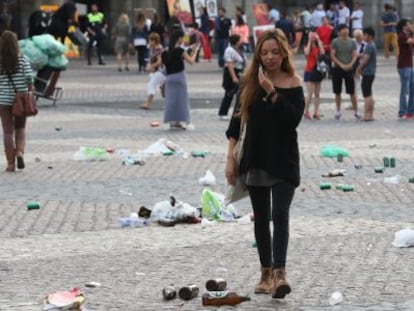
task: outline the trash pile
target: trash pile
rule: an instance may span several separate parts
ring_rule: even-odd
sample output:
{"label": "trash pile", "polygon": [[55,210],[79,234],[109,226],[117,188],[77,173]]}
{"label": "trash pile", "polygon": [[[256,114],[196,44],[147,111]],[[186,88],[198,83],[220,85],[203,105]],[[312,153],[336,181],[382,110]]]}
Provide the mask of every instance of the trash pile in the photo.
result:
{"label": "trash pile", "polygon": [[23,55],[27,57],[31,65],[34,70],[38,70],[42,69],[47,66],[48,67],[59,70],[65,70],[68,64],[68,60],[65,54],[67,48],[50,34],[43,34],[28,38],[19,40],[19,47]]}
{"label": "trash pile", "polygon": [[[226,305],[231,306],[235,306],[245,301],[251,301],[250,297],[244,295],[240,295],[235,292],[227,290],[227,282],[222,278],[217,278],[208,280],[205,285],[207,292],[202,295],[201,300],[203,306],[221,306]],[[198,297],[200,292],[199,287],[195,284],[190,284],[180,288],[178,291],[178,297],[184,301],[188,301]],[[167,301],[174,300],[177,296],[177,289],[174,285],[170,285],[163,288],[162,293],[163,298]]]}

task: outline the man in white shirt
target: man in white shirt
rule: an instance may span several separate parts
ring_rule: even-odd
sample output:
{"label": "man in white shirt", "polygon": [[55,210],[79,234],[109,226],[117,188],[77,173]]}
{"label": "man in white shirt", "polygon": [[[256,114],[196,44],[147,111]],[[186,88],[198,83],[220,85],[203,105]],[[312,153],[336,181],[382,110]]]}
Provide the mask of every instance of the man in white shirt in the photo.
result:
{"label": "man in white shirt", "polygon": [[363,12],[358,2],[355,2],[354,7],[354,9],[351,15],[352,26],[352,30],[362,30],[363,26]]}
{"label": "man in white shirt", "polygon": [[326,16],[326,12],[324,11],[323,4],[319,3],[320,4],[317,4],[315,9],[312,13],[310,19],[310,26],[313,28],[317,28],[321,26],[322,24],[322,18]]}
{"label": "man in white shirt", "polygon": [[338,20],[338,24],[344,24],[349,25],[350,17],[350,9],[346,6],[345,1],[340,1],[339,4],[339,9],[338,11],[339,15]]}
{"label": "man in white shirt", "polygon": [[269,5],[269,14],[268,12],[269,22],[272,24],[276,23],[280,18],[280,14],[278,10],[276,8]]}

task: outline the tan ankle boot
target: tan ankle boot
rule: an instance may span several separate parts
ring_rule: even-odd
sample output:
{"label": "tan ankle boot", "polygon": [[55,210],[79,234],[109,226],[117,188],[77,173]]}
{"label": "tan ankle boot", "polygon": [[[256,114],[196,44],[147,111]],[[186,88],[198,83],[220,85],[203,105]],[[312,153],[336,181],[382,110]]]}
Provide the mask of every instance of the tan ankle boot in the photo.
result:
{"label": "tan ankle boot", "polygon": [[272,297],[275,298],[283,298],[288,294],[291,292],[291,288],[289,284],[286,279],[286,273],[284,268],[273,269],[273,282]]}
{"label": "tan ankle boot", "polygon": [[255,289],[255,293],[258,294],[268,294],[271,292],[273,284],[272,275],[272,268],[261,268],[261,277],[259,282],[256,286]]}

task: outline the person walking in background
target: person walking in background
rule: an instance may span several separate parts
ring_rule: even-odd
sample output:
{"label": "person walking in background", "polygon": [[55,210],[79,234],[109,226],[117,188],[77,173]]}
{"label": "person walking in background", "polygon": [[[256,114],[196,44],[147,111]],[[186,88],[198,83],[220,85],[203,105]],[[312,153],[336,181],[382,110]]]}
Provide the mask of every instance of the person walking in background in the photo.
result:
{"label": "person walking in background", "polygon": [[142,72],[146,69],[147,47],[149,30],[146,24],[146,19],[144,13],[138,13],[136,17],[136,21],[135,25],[132,30],[131,36],[132,40],[132,43],[135,48],[137,54],[138,68],[138,72]]}
{"label": "person walking in background", "polygon": [[319,110],[320,102],[320,98],[321,82],[323,78],[323,74],[319,72],[317,66],[319,57],[325,53],[322,42],[316,32],[310,32],[309,37],[308,43],[304,50],[306,58],[306,61],[304,73],[304,81],[307,89],[305,104],[304,117],[309,120],[312,118],[309,112],[309,108],[313,96],[314,99],[314,108],[313,119],[320,120]]}
{"label": "person walking in background", "polygon": [[187,85],[187,79],[185,73],[185,66],[184,61],[190,64],[193,64],[200,46],[198,45],[192,47],[192,53],[190,56],[182,47],[184,36],[184,32],[180,30],[175,30],[171,35],[168,50],[163,52],[161,56],[166,70],[165,95],[164,126],[166,128],[174,127],[192,130],[193,128],[192,124],[190,124],[190,106]]}
{"label": "person walking in background", "polygon": [[[360,63],[364,57],[364,50],[367,44],[363,39],[363,34],[362,30],[358,29],[357,29],[353,31],[353,40],[354,40],[356,44],[357,56],[356,60],[353,66],[354,81],[355,87],[355,96],[358,103],[358,91],[357,85],[359,85],[361,76],[356,74],[356,71]],[[353,106],[351,104],[350,106],[345,109],[349,110],[353,110]]]}
{"label": "person walking in background", "polygon": [[363,31],[362,30],[363,26],[363,16],[364,14],[362,9],[360,3],[356,2],[354,4],[354,9],[351,15],[351,22],[352,26],[351,27],[352,31],[359,30]]}
{"label": "person walking in background", "polygon": [[113,32],[113,36],[115,39],[115,49],[117,56],[118,71],[121,72],[122,70],[122,61],[125,57],[125,70],[129,72],[129,66],[130,58],[129,47],[130,45],[129,40],[131,33],[131,26],[129,22],[129,18],[127,14],[121,14],[116,25],[115,26]]}
{"label": "person walking in background", "polygon": [[401,86],[399,100],[399,109],[398,114],[399,118],[404,118],[408,120],[413,119],[414,113],[414,86],[413,57],[413,53],[414,37],[413,39],[414,28],[411,22],[407,19],[402,19],[398,24],[398,43],[400,52],[397,59],[397,67],[400,78]]}
{"label": "person walking in background", "polygon": [[139,108],[147,110],[151,109],[153,104],[153,100],[158,88],[161,88],[165,82],[165,71],[162,65],[161,54],[163,51],[163,47],[161,44],[160,35],[154,32],[149,34],[148,38],[149,42],[149,63],[146,68],[146,71],[149,72],[149,77],[150,79],[147,88],[147,98],[146,102],[139,106],[141,107]]}
{"label": "person walking in background", "polygon": [[360,115],[358,112],[358,108],[355,93],[355,85],[353,73],[353,65],[357,58],[356,43],[349,36],[348,26],[345,23],[338,26],[338,37],[332,41],[331,48],[331,61],[333,62],[332,75],[332,85],[335,96],[336,108],[335,119],[339,121],[342,115],[341,110],[341,96],[343,79],[345,82],[346,91],[350,96],[352,106],[354,110],[354,115],[356,119],[360,119]]}
{"label": "person walking in background", "polygon": [[336,33],[337,30],[339,25],[338,21],[339,19],[338,4],[336,3],[331,3],[329,8],[326,13],[327,18],[328,17],[330,25],[331,25]]}
{"label": "person walking in background", "polygon": [[89,38],[87,51],[87,55],[88,65],[92,65],[91,58],[93,48],[96,44],[96,49],[99,65],[105,65],[102,56],[102,45],[103,41],[107,34],[107,28],[108,26],[106,22],[104,14],[101,11],[100,13],[97,4],[91,4],[91,12],[87,16],[88,25],[87,26],[87,30]]}
{"label": "person walking in background", "polygon": [[275,24],[280,18],[280,14],[278,10],[272,5],[268,4],[269,13],[268,14],[269,20],[269,24]]}
{"label": "person walking in background", "polygon": [[310,25],[312,30],[315,30],[322,25],[322,18],[326,16],[326,13],[324,9],[323,8],[323,4],[319,3],[320,4],[317,4],[314,10],[311,15],[310,20]]}
{"label": "person walking in background", "polygon": [[390,55],[390,46],[391,44],[395,55],[398,59],[399,50],[398,37],[396,28],[398,20],[398,18],[391,5],[387,3],[384,6],[385,11],[381,17],[381,26],[383,27],[384,49],[384,55],[387,60]]}
{"label": "person walking in background", "polygon": [[220,106],[219,111],[219,118],[222,120],[229,120],[228,112],[234,97],[238,90],[240,78],[246,64],[246,59],[243,53],[242,49],[242,41],[240,35],[236,34],[230,35],[229,41],[230,45],[226,49],[224,55],[225,62],[225,67],[223,71],[223,80],[222,85],[225,91],[225,94]]}
{"label": "person walking in background", "polygon": [[212,56],[212,54],[210,46],[210,37],[211,23],[206,7],[201,7],[200,10],[200,15],[201,23],[200,30],[203,34],[203,45],[202,43],[203,51],[203,59],[206,61],[211,62]]}
{"label": "person walking in background", "polygon": [[149,29],[149,33],[156,33],[159,35],[160,41],[160,43],[163,47],[165,44],[164,36],[165,32],[165,28],[160,17],[158,13],[154,13],[151,25]]}
{"label": "person walking in background", "polygon": [[239,15],[237,16],[236,17],[236,22],[235,26],[233,26],[231,30],[231,34],[234,35],[236,34],[240,36],[241,46],[244,52],[248,53],[252,52],[251,51],[249,40],[249,28],[247,24],[245,22],[243,16]]}
{"label": "person walking in background", "polygon": [[218,57],[218,64],[220,68],[223,68],[225,63],[224,58],[224,52],[228,45],[228,40],[231,26],[232,26],[231,20],[226,16],[226,12],[225,8],[221,7],[218,11],[218,15],[215,21],[215,40]]}
{"label": "person walking in background", "polygon": [[373,118],[374,104],[375,102],[372,93],[372,87],[376,72],[376,48],[374,40],[375,34],[373,28],[369,27],[363,29],[363,39],[366,44],[365,49],[364,47],[363,57],[358,66],[356,70],[356,76],[358,77],[362,75],[361,87],[364,100],[364,107],[362,121],[372,121],[375,119]]}
{"label": "person walking in background", "polygon": [[307,44],[308,40],[308,36],[311,29],[310,19],[311,15],[311,7],[308,5],[306,5],[304,10],[301,13],[301,17],[304,29],[302,37],[297,50],[298,51]]}
{"label": "person walking in background", "polygon": [[[203,46],[204,40],[203,34],[199,29],[199,25],[198,23],[194,23],[192,28],[190,29],[189,34],[190,38],[190,42],[193,44],[199,45],[201,47]],[[201,50],[202,49],[199,49],[196,56],[195,62],[198,63]]]}
{"label": "person walking in background", "polygon": [[29,62],[20,52],[16,34],[7,30],[0,36],[0,115],[3,132],[3,141],[7,163],[6,172],[14,172],[16,168],[16,158],[17,160],[17,169],[24,169],[25,165],[23,157],[24,153],[26,137],[25,127],[26,123],[26,117],[14,117],[12,113],[12,106],[15,96],[16,90],[21,92],[33,89],[33,76],[31,66]]}
{"label": "person walking in background", "polygon": [[[255,293],[262,294],[271,293],[273,298],[283,298],[292,291],[287,279],[285,270],[289,237],[289,212],[295,189],[300,184],[299,153],[296,129],[302,119],[305,103],[301,79],[295,74],[293,61],[285,35],[279,28],[263,32],[259,37],[252,61],[241,81],[240,95],[226,134],[229,139],[225,175],[229,184],[234,185],[238,177],[247,187],[254,213],[254,230],[261,267],[261,278],[255,289]],[[240,135],[241,121],[246,125],[246,131],[241,162],[237,165],[232,152]],[[273,239],[269,225],[270,219],[273,223]]]}

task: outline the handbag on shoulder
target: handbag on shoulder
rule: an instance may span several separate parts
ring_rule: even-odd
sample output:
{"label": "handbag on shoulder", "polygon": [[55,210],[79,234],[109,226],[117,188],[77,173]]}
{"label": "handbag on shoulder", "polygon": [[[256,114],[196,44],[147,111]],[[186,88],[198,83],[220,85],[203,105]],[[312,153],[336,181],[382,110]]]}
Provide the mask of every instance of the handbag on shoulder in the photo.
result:
{"label": "handbag on shoulder", "polygon": [[26,90],[28,91],[18,91],[16,88],[12,78],[10,74],[8,76],[11,83],[15,91],[15,95],[12,107],[12,112],[13,116],[18,117],[26,117],[33,116],[37,115],[38,111],[36,100],[35,96],[33,95],[32,91]]}
{"label": "handbag on shoulder", "polygon": [[[224,200],[224,204],[227,205],[240,200],[248,196],[248,192],[246,186],[241,180],[239,175],[235,185],[226,184],[226,194]],[[239,138],[233,150],[233,155],[235,159],[238,166],[239,167],[243,155],[243,151],[244,143],[246,132],[246,126],[245,122],[241,121]]]}

